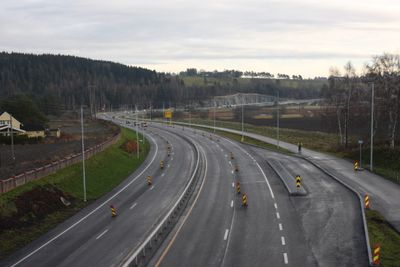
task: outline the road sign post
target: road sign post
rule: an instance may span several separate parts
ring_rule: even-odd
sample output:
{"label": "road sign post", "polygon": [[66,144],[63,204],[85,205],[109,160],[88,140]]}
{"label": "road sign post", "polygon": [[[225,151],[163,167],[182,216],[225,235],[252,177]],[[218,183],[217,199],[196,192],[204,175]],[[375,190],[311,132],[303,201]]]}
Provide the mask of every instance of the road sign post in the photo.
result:
{"label": "road sign post", "polygon": [[359,148],[359,153],[360,157],[359,160],[359,167],[361,170],[362,166],[362,148],[363,140],[358,140]]}

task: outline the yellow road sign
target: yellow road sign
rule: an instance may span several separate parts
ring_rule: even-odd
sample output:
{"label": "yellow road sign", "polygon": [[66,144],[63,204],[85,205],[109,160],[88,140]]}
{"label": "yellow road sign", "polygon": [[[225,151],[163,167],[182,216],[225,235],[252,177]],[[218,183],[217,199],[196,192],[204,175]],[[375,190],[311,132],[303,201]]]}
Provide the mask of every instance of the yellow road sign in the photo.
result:
{"label": "yellow road sign", "polygon": [[164,111],[164,118],[169,119],[173,118],[172,117],[172,112],[169,108],[168,110]]}

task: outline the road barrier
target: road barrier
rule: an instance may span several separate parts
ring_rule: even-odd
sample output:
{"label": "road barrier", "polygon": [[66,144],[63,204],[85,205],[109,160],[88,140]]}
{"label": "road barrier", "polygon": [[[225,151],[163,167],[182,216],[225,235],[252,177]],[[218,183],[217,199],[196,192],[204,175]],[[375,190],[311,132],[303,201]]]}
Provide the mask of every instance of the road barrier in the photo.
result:
{"label": "road barrier", "polygon": [[[11,190],[28,182],[39,179],[54,173],[66,167],[82,161],[82,156],[81,152],[76,154],[72,154],[65,157],[64,158],[45,165],[46,166],[39,167],[11,177],[5,180],[0,180],[0,194],[7,192]],[[98,153],[103,151],[111,145],[116,143],[120,137],[120,133],[118,133],[103,142],[85,150],[85,160],[93,156]]]}
{"label": "road barrier", "polygon": [[180,217],[196,189],[200,177],[206,175],[200,166],[205,159],[203,157],[198,146],[186,137],[181,136],[193,145],[197,153],[197,160],[195,168],[188,182],[183,191],[175,203],[169,211],[142,243],[137,247],[121,262],[119,266],[130,267],[146,266],[148,262],[178,221]]}
{"label": "road barrier", "polygon": [[[364,231],[365,242],[367,250],[368,258],[370,266],[374,266],[370,244],[369,239],[368,230],[365,212],[364,205],[364,201],[362,197],[358,191],[336,176],[314,161],[306,157],[302,156],[296,156],[302,158],[309,162],[335,180],[347,188],[356,195],[359,200]],[[197,124],[193,124],[181,122],[173,122],[178,125],[182,125],[200,127],[208,129],[213,129],[212,126]],[[218,130],[229,132],[236,133],[236,131],[231,129],[224,128],[218,127]],[[249,136],[249,137],[257,139],[257,138],[253,136]],[[248,133],[244,133],[245,137]],[[262,141],[264,140],[259,140]]]}

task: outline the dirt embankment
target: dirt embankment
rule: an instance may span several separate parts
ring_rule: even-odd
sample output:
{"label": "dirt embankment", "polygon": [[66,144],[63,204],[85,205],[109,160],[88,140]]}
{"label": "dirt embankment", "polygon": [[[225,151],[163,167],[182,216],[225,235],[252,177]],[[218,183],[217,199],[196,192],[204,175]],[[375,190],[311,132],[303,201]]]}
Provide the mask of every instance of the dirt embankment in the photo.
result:
{"label": "dirt embankment", "polygon": [[31,190],[20,195],[13,200],[8,202],[6,206],[0,207],[0,232],[6,230],[27,227],[33,225],[51,213],[73,206],[74,202],[73,197],[61,191],[52,185],[36,186]]}

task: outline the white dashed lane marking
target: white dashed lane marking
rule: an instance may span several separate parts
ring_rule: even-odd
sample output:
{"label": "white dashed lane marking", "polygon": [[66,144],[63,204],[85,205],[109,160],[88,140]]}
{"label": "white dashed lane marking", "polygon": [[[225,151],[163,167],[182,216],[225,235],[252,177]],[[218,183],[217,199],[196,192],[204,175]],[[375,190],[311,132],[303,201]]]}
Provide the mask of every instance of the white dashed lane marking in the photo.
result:
{"label": "white dashed lane marking", "polygon": [[107,229],[105,230],[101,233],[101,234],[96,237],[96,241],[97,240],[100,238],[110,230]]}

